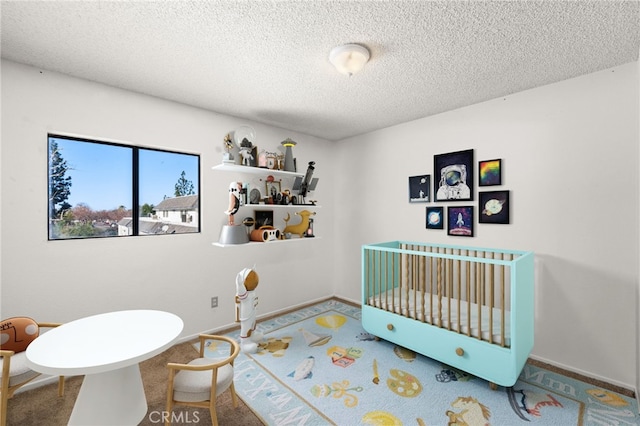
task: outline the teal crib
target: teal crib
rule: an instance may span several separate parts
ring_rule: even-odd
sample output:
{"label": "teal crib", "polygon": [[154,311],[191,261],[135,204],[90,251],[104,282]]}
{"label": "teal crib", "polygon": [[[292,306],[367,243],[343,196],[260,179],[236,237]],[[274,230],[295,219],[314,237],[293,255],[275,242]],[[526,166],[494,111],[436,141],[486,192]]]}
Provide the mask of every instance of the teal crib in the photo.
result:
{"label": "teal crib", "polygon": [[493,385],[512,386],[520,374],[533,347],[534,337],[534,252],[443,245],[418,242],[393,241],[362,246],[362,323],[365,330],[374,335],[489,381]]}

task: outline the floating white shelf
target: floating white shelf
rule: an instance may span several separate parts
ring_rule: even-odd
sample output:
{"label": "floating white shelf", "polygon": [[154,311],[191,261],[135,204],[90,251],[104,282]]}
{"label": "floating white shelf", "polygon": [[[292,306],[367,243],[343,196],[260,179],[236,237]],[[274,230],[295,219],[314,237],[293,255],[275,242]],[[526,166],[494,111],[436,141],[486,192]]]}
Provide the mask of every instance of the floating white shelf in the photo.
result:
{"label": "floating white shelf", "polygon": [[321,206],[320,205],[302,204],[290,204],[286,205],[268,204],[244,204],[242,207],[254,208],[259,209],[313,209],[315,208],[320,210]]}
{"label": "floating white shelf", "polygon": [[251,241],[247,243],[241,244],[223,244],[216,242],[212,243],[213,246],[224,248],[233,247],[261,246],[266,246],[282,244],[283,243],[304,242],[320,239],[321,237],[316,236],[311,238],[303,237],[301,238],[297,237],[289,239],[271,241],[267,242],[259,242]]}
{"label": "floating white shelf", "polygon": [[[304,177],[305,173],[292,172],[240,165],[223,163],[212,167],[213,171],[231,172],[264,176],[271,175],[281,177]],[[316,236],[311,238],[305,237],[301,238],[296,237],[289,239],[265,242],[252,242],[241,244],[223,244],[216,242],[211,243],[213,246],[225,248],[232,247],[261,246],[267,246],[284,243],[292,243],[298,241],[312,241],[320,238]],[[242,208],[250,208],[255,210],[290,209],[318,209],[322,206],[307,204],[291,204],[287,205],[267,204],[244,204]]]}
{"label": "floating white shelf", "polygon": [[267,176],[267,175],[297,177],[297,176],[304,177],[305,173],[292,172],[280,170],[275,170],[264,168],[255,167],[249,166],[245,166],[234,164],[224,164],[224,163],[212,167],[212,170],[228,172],[246,173],[251,174]]}

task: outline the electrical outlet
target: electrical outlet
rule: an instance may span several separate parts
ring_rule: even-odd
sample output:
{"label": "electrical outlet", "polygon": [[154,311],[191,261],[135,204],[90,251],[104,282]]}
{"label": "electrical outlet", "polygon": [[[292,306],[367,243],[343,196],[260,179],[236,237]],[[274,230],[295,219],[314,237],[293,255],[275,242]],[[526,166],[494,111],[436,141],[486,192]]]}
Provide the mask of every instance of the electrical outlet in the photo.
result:
{"label": "electrical outlet", "polygon": [[211,308],[215,308],[218,307],[218,298],[219,297],[215,296],[211,298]]}

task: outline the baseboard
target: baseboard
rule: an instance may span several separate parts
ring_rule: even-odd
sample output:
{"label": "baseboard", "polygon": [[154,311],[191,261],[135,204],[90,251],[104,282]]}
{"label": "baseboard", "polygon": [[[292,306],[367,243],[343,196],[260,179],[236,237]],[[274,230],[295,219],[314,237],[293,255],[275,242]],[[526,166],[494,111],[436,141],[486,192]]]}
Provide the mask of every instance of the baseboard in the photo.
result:
{"label": "baseboard", "polygon": [[[637,400],[640,413],[640,396],[637,389],[629,384],[613,381],[610,379],[591,374],[587,372],[540,357],[533,355],[528,358],[533,361],[532,364],[538,364],[545,368],[568,377],[572,377],[582,381],[596,385],[603,388],[617,392],[621,394]],[[338,296],[334,296],[335,299],[345,301],[360,307],[361,300],[353,300]]]}
{"label": "baseboard", "polygon": [[[257,315],[256,320],[258,322],[264,321],[272,318],[310,306],[329,300],[337,299],[341,299],[333,296],[326,296],[301,303],[284,308],[259,315]],[[203,331],[192,335],[182,337],[175,343],[177,344],[197,340],[200,334],[225,334],[240,328],[240,323],[234,322],[220,326],[216,328]]]}
{"label": "baseboard", "polygon": [[352,299],[342,296],[335,295],[331,298],[356,306],[361,306],[362,303],[360,299]]}
{"label": "baseboard", "polygon": [[[627,396],[636,399],[638,403],[638,410],[640,413],[640,395],[635,387],[586,372],[582,370],[533,355],[532,354],[529,358],[534,364],[566,376],[575,378]],[[331,296],[319,298],[260,315],[256,318],[258,322],[266,320],[291,312],[329,300],[335,300],[355,306],[360,306],[360,300],[355,300],[341,296],[335,295]],[[234,322],[219,327],[215,329],[208,330],[188,336],[183,336],[174,343],[179,344],[197,340],[199,334],[225,334],[240,328],[239,324]],[[58,378],[55,376],[47,376],[43,375],[19,389],[16,393],[22,392],[52,383],[57,382]]]}
{"label": "baseboard", "polygon": [[[258,316],[257,317],[258,322],[282,315],[288,312],[298,310],[327,300],[340,299],[332,296],[327,296],[295,305]],[[191,335],[183,336],[174,342],[174,345],[176,345],[197,340],[200,334],[225,334],[240,328],[238,323],[232,322],[213,329],[207,330],[197,333]],[[16,394],[43,386],[53,383],[57,383],[59,377],[55,376],[42,375],[22,387],[16,391]]]}
{"label": "baseboard", "polygon": [[636,389],[626,384],[609,379],[569,366],[546,359],[531,354],[529,358],[532,364],[541,366],[549,370],[554,371],[565,376],[574,378],[606,389],[611,390],[631,398],[637,398],[637,393]]}
{"label": "baseboard", "polygon": [[[595,384],[603,388],[617,392],[637,400],[640,413],[640,396],[636,388],[627,384],[610,380],[610,379],[591,374],[587,372],[540,357],[533,355],[528,358],[534,361],[533,364],[538,364],[545,368],[566,376],[575,378],[582,381]],[[339,296],[334,296],[335,299],[346,301],[360,307],[361,300],[354,300]]]}
{"label": "baseboard", "polygon": [[264,315],[258,316],[257,320],[258,322],[273,318],[278,316],[314,305],[320,303],[331,300],[336,298],[333,296],[327,296],[308,301],[295,305],[291,306],[278,310],[272,312]]}

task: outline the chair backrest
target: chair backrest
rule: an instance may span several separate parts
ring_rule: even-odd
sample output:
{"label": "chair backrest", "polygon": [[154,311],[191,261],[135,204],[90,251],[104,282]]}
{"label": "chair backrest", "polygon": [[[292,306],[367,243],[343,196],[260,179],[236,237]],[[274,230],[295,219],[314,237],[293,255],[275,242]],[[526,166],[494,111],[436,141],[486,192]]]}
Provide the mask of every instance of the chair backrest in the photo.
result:
{"label": "chair backrest", "polygon": [[26,350],[27,346],[39,336],[39,326],[37,322],[31,318],[27,317],[13,317],[3,320],[0,324],[0,349],[5,350],[9,350],[17,353]]}

